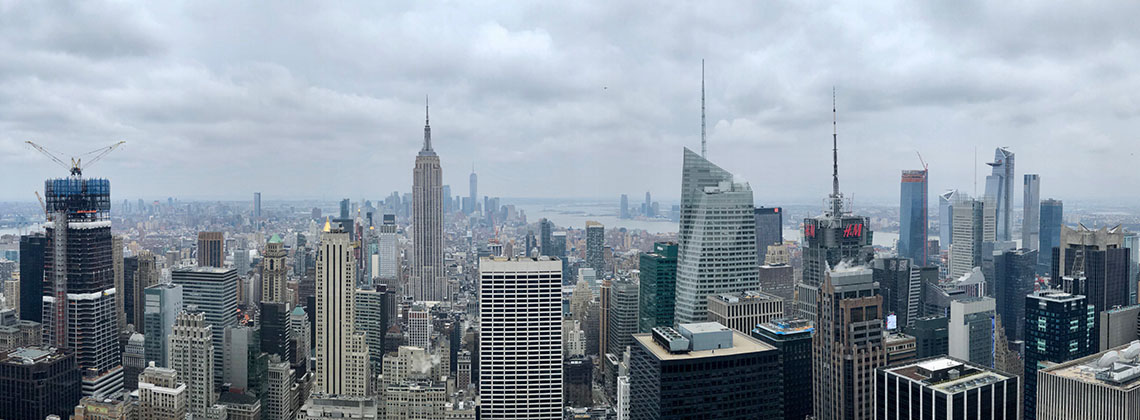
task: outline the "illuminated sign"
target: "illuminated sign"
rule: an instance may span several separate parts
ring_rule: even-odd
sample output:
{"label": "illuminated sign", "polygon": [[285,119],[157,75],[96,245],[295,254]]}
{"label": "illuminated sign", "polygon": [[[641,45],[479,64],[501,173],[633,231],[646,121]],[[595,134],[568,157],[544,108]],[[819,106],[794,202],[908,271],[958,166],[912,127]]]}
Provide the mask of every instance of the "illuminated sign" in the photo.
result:
{"label": "illuminated sign", "polygon": [[853,224],[845,227],[843,231],[843,237],[845,238],[856,237],[860,237],[862,233],[863,228],[863,224]]}
{"label": "illuminated sign", "polygon": [[810,224],[805,224],[804,229],[804,233],[806,237],[810,237],[814,238],[815,236],[815,226]]}

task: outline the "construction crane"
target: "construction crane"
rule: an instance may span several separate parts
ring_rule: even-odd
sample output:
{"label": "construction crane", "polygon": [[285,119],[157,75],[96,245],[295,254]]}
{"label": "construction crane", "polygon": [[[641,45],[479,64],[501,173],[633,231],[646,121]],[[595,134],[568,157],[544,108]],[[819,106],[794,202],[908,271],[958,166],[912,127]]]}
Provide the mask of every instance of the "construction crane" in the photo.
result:
{"label": "construction crane", "polygon": [[34,192],[38,200],[45,217],[45,220],[50,220],[50,217],[46,208],[46,206],[44,201],[42,197],[39,193],[40,192],[36,191]]}
{"label": "construction crane", "polygon": [[922,165],[924,171],[928,170],[928,164],[925,162],[920,153],[916,149],[916,153]]}
{"label": "construction crane", "polygon": [[[71,176],[78,177],[82,177],[82,170],[92,165],[124,143],[126,141],[120,141],[108,146],[97,149],[75,157],[71,157],[71,164],[65,162],[42,146],[30,141],[25,142],[58,164],[70,170]],[[89,158],[85,165],[81,162],[83,157],[94,156]]]}

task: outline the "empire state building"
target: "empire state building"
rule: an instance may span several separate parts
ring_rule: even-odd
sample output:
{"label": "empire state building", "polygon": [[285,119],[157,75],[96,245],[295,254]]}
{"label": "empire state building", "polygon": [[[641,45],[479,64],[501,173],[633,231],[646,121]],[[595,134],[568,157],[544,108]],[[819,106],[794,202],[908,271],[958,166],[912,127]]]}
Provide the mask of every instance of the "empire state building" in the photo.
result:
{"label": "empire state building", "polygon": [[412,271],[405,292],[418,301],[437,301],[446,300],[447,275],[443,254],[443,216],[442,173],[439,157],[432,148],[429,116],[427,107],[425,107],[424,145],[416,157],[413,175],[413,241],[414,245]]}

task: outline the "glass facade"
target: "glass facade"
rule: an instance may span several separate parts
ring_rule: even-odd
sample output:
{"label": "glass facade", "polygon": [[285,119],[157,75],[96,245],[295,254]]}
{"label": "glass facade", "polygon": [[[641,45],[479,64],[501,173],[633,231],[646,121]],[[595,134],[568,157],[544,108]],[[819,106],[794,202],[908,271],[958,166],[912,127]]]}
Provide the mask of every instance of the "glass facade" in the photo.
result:
{"label": "glass facade", "polygon": [[902,172],[900,202],[900,232],[898,246],[898,256],[905,258],[910,258],[915,264],[920,266],[928,264],[928,258],[926,254],[927,226],[927,217],[928,213],[927,202],[927,170],[908,170]]}
{"label": "glass facade", "polygon": [[645,333],[658,326],[673,326],[674,322],[675,290],[678,245],[672,242],[659,242],[654,244],[654,252],[640,255],[640,280],[638,332]]}
{"label": "glass facade", "polygon": [[1094,307],[1089,305],[1085,296],[1069,294],[1057,291],[1039,291],[1026,297],[1024,326],[1025,342],[1025,365],[1024,419],[1029,420],[1036,420],[1036,396],[1037,372],[1042,362],[1059,363],[1083,357],[1096,352],[1095,339],[1098,333],[1095,328],[1096,313]]}
{"label": "glass facade", "polygon": [[1042,201],[1040,206],[1039,251],[1037,267],[1037,273],[1043,275],[1052,275],[1052,249],[1060,245],[1060,231],[1063,224],[1063,202],[1059,200],[1048,199]]}

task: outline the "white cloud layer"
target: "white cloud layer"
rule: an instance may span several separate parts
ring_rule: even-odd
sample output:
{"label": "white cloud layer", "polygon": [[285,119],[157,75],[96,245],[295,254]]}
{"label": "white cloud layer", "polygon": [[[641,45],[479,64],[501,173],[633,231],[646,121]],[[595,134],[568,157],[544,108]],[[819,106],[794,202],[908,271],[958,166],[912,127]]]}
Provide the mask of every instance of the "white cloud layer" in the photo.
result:
{"label": "white cloud layer", "polygon": [[269,198],[381,197],[394,190],[409,191],[414,156],[421,144],[424,95],[431,95],[433,141],[454,194],[464,194],[472,162],[480,175],[480,193],[514,197],[639,197],[646,189],[662,199],[679,195],[681,147],[700,148],[700,59],[707,59],[709,158],[750,181],[759,204],[817,203],[830,191],[831,88],[839,89],[840,170],[844,191],[866,201],[897,203],[899,170],[918,168],[917,151],[930,163],[932,195],[948,187],[972,190],[975,147],[981,163],[1002,145],[1017,153],[1017,173],[1041,173],[1043,198],[1129,200],[1137,172],[1140,69],[1140,3],[1119,1],[1087,3],[955,2],[656,2],[642,1],[530,2],[47,2],[0,0],[0,200],[30,200],[45,178],[66,174],[22,143],[31,139],[66,155],[82,153],[121,139],[129,142],[87,173],[111,178],[117,198],[246,198],[255,190]]}

